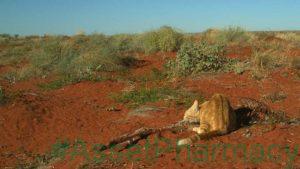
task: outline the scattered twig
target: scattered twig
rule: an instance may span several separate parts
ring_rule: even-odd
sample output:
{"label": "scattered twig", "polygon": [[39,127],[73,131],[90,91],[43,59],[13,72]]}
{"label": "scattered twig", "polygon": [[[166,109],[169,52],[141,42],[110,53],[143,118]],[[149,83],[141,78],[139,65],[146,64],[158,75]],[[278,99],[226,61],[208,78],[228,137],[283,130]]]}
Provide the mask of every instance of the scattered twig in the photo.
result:
{"label": "scattered twig", "polygon": [[[154,134],[160,134],[161,132],[168,131],[176,132],[182,130],[187,129],[188,126],[195,124],[199,124],[199,121],[189,121],[183,120],[173,124],[159,128],[147,128],[143,127],[134,131],[133,133],[128,133],[120,136],[111,140],[107,145],[103,146],[99,149],[99,151],[103,151],[109,149],[113,147],[116,147],[117,151],[121,151],[127,148],[132,145],[136,144],[139,140],[147,138],[149,135]],[[252,114],[253,113],[259,114],[257,113],[267,114],[271,112],[270,108],[265,104],[254,99],[248,98],[242,98],[239,100],[239,104],[235,110],[245,108],[251,110]]]}
{"label": "scattered twig", "polygon": [[187,121],[183,120],[171,125],[170,125],[160,128],[145,128],[143,127],[134,131],[133,133],[128,133],[113,139],[106,145],[100,148],[100,151],[105,151],[103,150],[109,149],[118,145],[117,149],[119,149],[116,151],[121,151],[127,148],[132,145],[136,144],[139,140],[147,138],[149,135],[154,134],[158,134],[164,131],[169,131],[176,132],[180,130],[186,129],[189,125],[198,124],[200,123],[196,121]]}

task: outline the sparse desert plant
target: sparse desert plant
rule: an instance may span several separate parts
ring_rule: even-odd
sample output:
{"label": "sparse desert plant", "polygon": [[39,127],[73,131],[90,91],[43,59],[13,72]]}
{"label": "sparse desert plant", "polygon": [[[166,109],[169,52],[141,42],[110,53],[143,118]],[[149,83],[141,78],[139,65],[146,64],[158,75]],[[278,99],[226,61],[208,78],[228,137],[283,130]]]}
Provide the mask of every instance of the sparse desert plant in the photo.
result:
{"label": "sparse desert plant", "polygon": [[66,156],[67,152],[67,151],[71,146],[70,142],[67,140],[61,141],[63,140],[57,140],[57,142],[56,143],[52,145],[50,153],[49,152],[50,158],[64,158]]}
{"label": "sparse desert plant", "polygon": [[263,98],[271,101],[272,103],[281,101],[287,98],[287,95],[282,91],[275,91],[277,92],[270,93],[266,95],[263,96]]}
{"label": "sparse desert plant", "polygon": [[252,61],[255,67],[260,69],[264,69],[267,70],[276,68],[287,64],[287,57],[283,56],[278,56],[277,53],[271,50],[267,50],[269,51],[259,52],[255,51],[252,57]]}
{"label": "sparse desert plant", "polygon": [[20,63],[26,59],[29,51],[29,49],[25,45],[23,46],[10,46],[2,51],[0,53],[0,64],[5,65],[16,65]]}
{"label": "sparse desert plant", "polygon": [[216,38],[218,42],[227,43],[243,43],[247,42],[250,38],[248,33],[243,28],[236,26],[231,26],[222,30],[217,33]]}
{"label": "sparse desert plant", "polygon": [[184,36],[170,27],[168,26],[162,26],[157,32],[159,37],[158,40],[159,49],[164,52],[168,52],[178,50],[182,42],[183,37]]}
{"label": "sparse desert plant", "polygon": [[172,28],[168,26],[164,26],[160,28],[160,29],[144,33],[141,35],[140,36],[140,42],[142,46],[144,52],[148,54],[153,53],[160,51],[166,52],[178,50],[183,40],[183,35],[177,31],[176,31]]}
{"label": "sparse desert plant", "polygon": [[211,43],[215,43],[217,42],[217,38],[219,35],[221,31],[221,30],[213,28],[210,28],[206,30],[200,35],[202,35],[201,38],[203,40]]}
{"label": "sparse desert plant", "polygon": [[285,33],[280,32],[282,33],[277,33],[276,32],[275,37],[285,40],[295,42],[300,42],[300,34],[299,34],[292,32],[283,32]]}
{"label": "sparse desert plant", "polygon": [[113,43],[113,40],[103,35],[98,35],[94,37],[90,37],[83,35],[77,35],[71,38],[61,37],[48,37],[40,43],[36,45],[30,53],[30,64],[26,66],[18,73],[19,77],[18,79],[24,79],[35,76],[44,77],[51,75],[57,75],[64,79],[68,79],[68,83],[72,78],[71,82],[76,82],[84,80],[94,79],[96,72],[107,71],[120,71],[125,70],[132,65],[135,59],[130,56],[123,56]]}
{"label": "sparse desert plant", "polygon": [[252,56],[251,58],[252,70],[252,75],[255,79],[259,80],[267,76],[267,75],[269,71],[279,67],[286,66],[288,63],[288,59],[286,56],[278,55],[277,51],[269,50],[261,52],[262,51],[255,51]]}
{"label": "sparse desert plant", "polygon": [[159,51],[159,41],[158,43],[159,36],[157,32],[155,31],[149,31],[151,32],[142,33],[144,34],[140,35],[140,42],[142,46],[143,51],[147,54],[154,53]]}
{"label": "sparse desert plant", "polygon": [[250,66],[251,66],[249,62],[248,61],[244,61],[242,62],[236,62],[236,63],[232,65],[232,70],[237,74],[243,74],[245,71],[250,70]]}
{"label": "sparse desert plant", "polygon": [[112,44],[117,51],[117,52],[122,53],[126,53],[139,51],[140,49],[137,43],[137,35],[129,34],[119,34],[117,35],[113,35],[112,38]]}
{"label": "sparse desert plant", "polygon": [[219,45],[217,44],[211,45],[205,42],[201,42],[199,43],[186,43],[182,45],[176,56],[176,60],[171,60],[167,63],[166,67],[170,69],[170,73],[173,75],[178,76],[193,74],[202,72],[213,71],[219,71],[226,68],[227,64],[229,63],[228,59],[224,57],[225,50],[223,45]]}
{"label": "sparse desert plant", "polygon": [[266,40],[267,38],[274,37],[275,36],[275,32],[269,31],[256,31],[258,32],[254,32],[254,33],[257,37],[259,40]]}
{"label": "sparse desert plant", "polygon": [[28,71],[32,73],[33,74],[28,76],[47,76],[52,73],[56,73],[66,69],[66,64],[68,64],[71,60],[79,55],[79,51],[78,51],[74,48],[70,44],[58,37],[56,38],[50,39],[52,40],[42,42],[40,46],[35,50],[32,51],[30,55],[30,61],[31,65],[28,67]]}

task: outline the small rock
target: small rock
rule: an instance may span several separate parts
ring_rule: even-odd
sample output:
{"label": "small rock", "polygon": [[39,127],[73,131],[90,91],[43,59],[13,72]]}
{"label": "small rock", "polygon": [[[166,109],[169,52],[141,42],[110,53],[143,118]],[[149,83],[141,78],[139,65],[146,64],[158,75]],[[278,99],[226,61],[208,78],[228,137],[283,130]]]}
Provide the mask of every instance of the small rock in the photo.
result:
{"label": "small rock", "polygon": [[246,129],[245,133],[244,133],[241,135],[247,138],[250,138],[252,134],[252,132],[248,129]]}
{"label": "small rock", "polygon": [[113,106],[108,108],[107,107],[106,111],[120,111],[122,110]]}

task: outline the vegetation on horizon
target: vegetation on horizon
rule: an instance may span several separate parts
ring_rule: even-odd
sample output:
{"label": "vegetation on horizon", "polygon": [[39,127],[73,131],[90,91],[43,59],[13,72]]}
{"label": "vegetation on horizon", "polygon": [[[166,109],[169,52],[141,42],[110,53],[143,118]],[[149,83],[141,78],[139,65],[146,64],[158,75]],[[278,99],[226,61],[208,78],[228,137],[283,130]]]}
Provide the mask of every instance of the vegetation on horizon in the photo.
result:
{"label": "vegetation on horizon", "polygon": [[[176,59],[171,60],[167,63],[168,73],[177,76],[195,74],[200,72],[213,71],[215,72],[232,70],[238,73],[242,73],[247,70],[250,70],[251,64],[254,68],[252,70],[253,74],[258,74],[272,68],[285,65],[298,68],[297,59],[291,60],[287,60],[285,56],[286,52],[294,47],[298,48],[300,43],[299,32],[270,32],[248,32],[240,27],[230,27],[219,30],[217,29],[209,29],[200,34],[184,34],[169,26],[164,26],[159,29],[139,34],[121,34],[108,36],[101,34],[84,35],[83,33],[72,36],[48,36],[50,35],[21,37],[17,35],[13,36],[4,33],[0,37],[0,44],[1,48],[0,57],[0,65],[9,65],[16,68],[1,77],[13,83],[18,80],[22,80],[34,77],[48,78],[53,77],[60,78],[45,88],[55,88],[84,80],[91,80],[104,79],[101,74],[104,72],[125,72],[135,65],[137,53],[144,53],[149,54],[159,52],[168,52],[172,51],[177,52]],[[229,45],[247,45],[252,47],[254,52],[253,56],[248,58],[250,60],[241,62],[226,58],[225,53]],[[287,46],[285,42],[289,42]]]}

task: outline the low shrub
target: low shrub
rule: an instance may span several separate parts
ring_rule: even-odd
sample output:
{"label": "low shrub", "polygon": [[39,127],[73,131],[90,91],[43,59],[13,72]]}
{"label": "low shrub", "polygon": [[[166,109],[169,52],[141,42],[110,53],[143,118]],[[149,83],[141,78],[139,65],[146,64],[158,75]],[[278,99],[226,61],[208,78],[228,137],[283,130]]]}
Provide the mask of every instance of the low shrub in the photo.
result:
{"label": "low shrub", "polygon": [[224,29],[220,31],[218,31],[216,37],[215,37],[218,42],[227,43],[243,43],[247,42],[250,38],[249,34],[243,28],[239,27],[230,26],[230,27]]}
{"label": "low shrub", "polygon": [[252,57],[252,62],[254,67],[259,69],[270,70],[275,68],[280,67],[287,64],[287,57],[283,56],[278,56],[275,51],[270,50],[262,52],[256,51],[255,51]]}
{"label": "low shrub", "polygon": [[137,35],[125,34],[117,34],[119,35],[114,35],[111,37],[112,45],[115,49],[118,52],[122,54],[123,53],[125,54],[139,51],[141,50],[139,45],[138,44],[138,40]]}
{"label": "low shrub", "polygon": [[19,71],[19,79],[24,79],[37,76],[40,77],[46,77],[50,75],[57,75],[66,79],[74,79],[70,81],[78,81],[86,79],[91,79],[98,72],[103,72],[120,71],[125,70],[131,66],[135,60],[134,57],[122,55],[122,52],[114,44],[112,39],[105,36],[98,35],[94,37],[92,37],[81,35],[77,35],[73,38],[57,37],[49,37],[39,44],[36,44],[35,48],[30,53],[30,61],[28,65]]}
{"label": "low shrub", "polygon": [[298,33],[299,34],[292,32],[287,32],[283,33],[275,33],[275,37],[288,41],[295,42],[300,42],[300,34]]}
{"label": "low shrub", "polygon": [[161,27],[157,32],[159,37],[158,42],[159,47],[160,51],[167,52],[169,52],[174,51],[179,49],[182,42],[183,37],[184,36],[170,27],[166,26],[163,27]]}
{"label": "low shrub", "polygon": [[212,28],[208,29],[201,34],[201,39],[208,42],[213,43],[221,43],[226,44],[235,43],[239,43],[239,44],[247,42],[251,39],[255,39],[255,35],[248,32],[242,28],[237,26],[230,26],[230,27],[222,29],[214,29]]}
{"label": "low shrub", "polygon": [[166,67],[169,69],[171,74],[177,76],[182,76],[203,72],[214,72],[224,70],[226,70],[231,62],[230,60],[224,57],[225,52],[224,47],[223,45],[215,44],[211,45],[206,42],[201,42],[199,43],[186,43],[182,45],[176,56],[176,60],[171,60],[167,63]]}
{"label": "low shrub", "polygon": [[144,52],[148,54],[153,53],[160,51],[167,52],[174,51],[178,50],[183,40],[183,35],[177,31],[176,32],[173,28],[166,26],[164,26],[159,29],[154,31],[147,32],[141,35],[140,36],[140,43],[142,44],[142,48]]}
{"label": "low shrub", "polygon": [[139,40],[142,47],[142,50],[147,54],[149,54],[154,53],[159,51],[159,45],[158,41],[159,37],[158,33],[155,31],[149,31],[151,32],[147,32],[141,35],[140,36],[140,40]]}
{"label": "low shrub", "polygon": [[258,80],[260,80],[266,77],[267,77],[269,71],[274,69],[277,68],[288,65],[289,63],[289,61],[287,57],[286,56],[278,55],[277,51],[272,50],[268,50],[266,51],[255,51],[252,56],[251,59],[251,69],[252,77]]}

